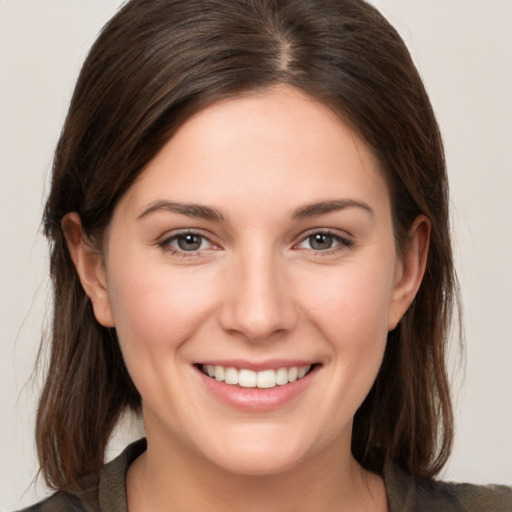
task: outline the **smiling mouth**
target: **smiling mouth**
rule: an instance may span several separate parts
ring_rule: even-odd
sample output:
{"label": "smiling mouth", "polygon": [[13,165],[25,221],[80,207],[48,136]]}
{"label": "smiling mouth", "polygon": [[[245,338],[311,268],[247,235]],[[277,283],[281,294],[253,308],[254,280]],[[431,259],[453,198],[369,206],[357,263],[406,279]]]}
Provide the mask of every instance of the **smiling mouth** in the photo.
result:
{"label": "smiling mouth", "polygon": [[307,375],[316,365],[311,365],[284,367],[276,369],[269,369],[261,371],[255,371],[248,369],[240,369],[215,365],[197,365],[202,373],[215,380],[230,385],[246,388],[255,388],[268,389],[273,388],[291,383],[301,379]]}

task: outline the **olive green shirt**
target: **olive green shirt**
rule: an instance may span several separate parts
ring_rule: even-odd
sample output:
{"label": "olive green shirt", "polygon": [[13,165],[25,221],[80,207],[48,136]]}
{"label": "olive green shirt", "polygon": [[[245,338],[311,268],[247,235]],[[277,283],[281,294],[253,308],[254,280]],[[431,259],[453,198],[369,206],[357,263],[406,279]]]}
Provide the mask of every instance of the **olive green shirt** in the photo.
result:
{"label": "olive green shirt", "polygon": [[[389,512],[512,512],[512,487],[502,486],[479,486],[467,484],[451,484],[433,480],[424,480],[416,478],[392,464],[386,464],[383,472],[388,498]],[[40,503],[28,508],[23,512],[127,512],[125,478],[128,467],[146,448],[146,439],[141,439],[127,447],[123,453],[102,468],[100,472],[84,478],[80,483],[79,495],[60,491]]]}

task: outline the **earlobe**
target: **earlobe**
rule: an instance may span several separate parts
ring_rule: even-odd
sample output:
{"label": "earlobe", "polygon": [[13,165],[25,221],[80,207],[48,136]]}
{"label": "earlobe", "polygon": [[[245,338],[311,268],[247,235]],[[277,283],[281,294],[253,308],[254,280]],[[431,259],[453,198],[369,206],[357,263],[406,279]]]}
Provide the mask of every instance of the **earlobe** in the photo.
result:
{"label": "earlobe", "polygon": [[105,327],[114,327],[114,323],[107,286],[103,259],[102,254],[94,249],[91,243],[86,240],[82,228],[80,216],[76,212],[72,212],[65,215],[62,221],[62,227],[66,240],[69,252],[83,288],[86,294],[91,300],[95,316],[98,322]]}
{"label": "earlobe", "polygon": [[393,330],[401,319],[413,301],[421,284],[425,270],[427,261],[430,237],[431,224],[427,217],[423,215],[419,215],[415,220],[409,234],[409,241],[404,249],[402,257],[397,265],[396,277],[388,317],[388,330]]}

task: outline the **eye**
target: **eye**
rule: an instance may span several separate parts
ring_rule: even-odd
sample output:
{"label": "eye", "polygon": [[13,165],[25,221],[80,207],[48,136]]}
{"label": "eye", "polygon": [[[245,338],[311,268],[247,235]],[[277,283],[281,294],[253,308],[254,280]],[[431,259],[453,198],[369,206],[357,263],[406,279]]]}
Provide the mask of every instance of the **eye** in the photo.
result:
{"label": "eye", "polygon": [[197,234],[189,233],[190,234],[185,234],[177,236],[174,241],[181,250],[188,251],[195,251],[201,249],[201,248],[205,241],[204,238]]}
{"label": "eye", "polygon": [[192,253],[204,250],[215,248],[214,244],[207,238],[203,235],[198,233],[186,231],[174,234],[157,244],[165,250],[168,250],[174,253]]}
{"label": "eye", "polygon": [[333,236],[331,234],[323,233],[315,233],[317,234],[311,235],[307,238],[309,244],[312,249],[317,250],[324,250],[331,249],[335,241]]}
{"label": "eye", "polygon": [[318,232],[311,233],[302,240],[296,247],[300,249],[307,249],[319,252],[335,251],[344,247],[352,247],[353,244],[350,240],[328,231],[320,231]]}

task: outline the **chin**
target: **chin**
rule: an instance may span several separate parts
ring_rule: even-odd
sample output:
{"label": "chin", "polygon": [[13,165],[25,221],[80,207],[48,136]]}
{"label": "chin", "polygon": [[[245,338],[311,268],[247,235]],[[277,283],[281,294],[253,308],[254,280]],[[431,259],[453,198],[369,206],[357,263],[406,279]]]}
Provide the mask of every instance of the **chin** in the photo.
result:
{"label": "chin", "polygon": [[233,435],[208,449],[202,450],[204,455],[217,466],[230,473],[241,475],[267,475],[283,473],[293,469],[306,459],[313,449],[306,440],[295,439],[291,436],[286,434],[283,428],[277,430],[272,429],[264,429],[256,435],[256,433],[241,432],[238,436]]}
{"label": "chin", "polygon": [[216,464],[227,472],[243,476],[263,476],[284,473],[291,470],[299,464],[303,458],[299,454],[293,453],[286,453],[273,451],[269,453],[267,450],[258,451],[254,449],[248,450],[239,449],[231,456],[227,456],[217,457]]}

